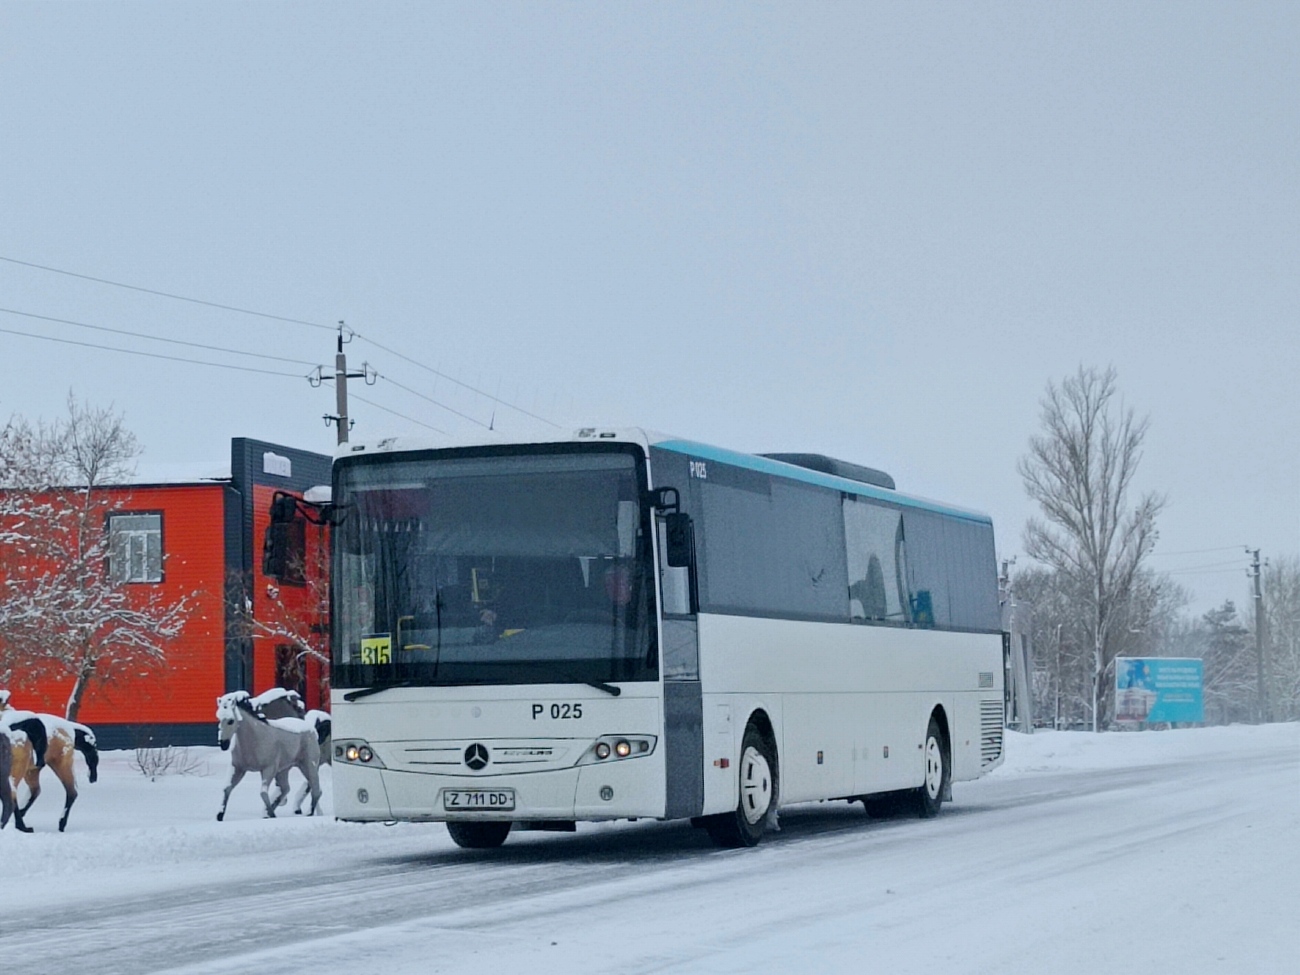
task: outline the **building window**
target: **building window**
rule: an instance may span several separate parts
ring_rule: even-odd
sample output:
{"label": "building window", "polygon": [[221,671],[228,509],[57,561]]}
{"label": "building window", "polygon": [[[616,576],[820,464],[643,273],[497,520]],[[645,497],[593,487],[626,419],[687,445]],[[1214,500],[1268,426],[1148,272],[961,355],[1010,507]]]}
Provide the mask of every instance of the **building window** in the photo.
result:
{"label": "building window", "polygon": [[142,513],[110,515],[108,520],[109,542],[109,566],[111,580],[120,583],[156,583],[162,581],[162,517],[160,513],[143,514]]}

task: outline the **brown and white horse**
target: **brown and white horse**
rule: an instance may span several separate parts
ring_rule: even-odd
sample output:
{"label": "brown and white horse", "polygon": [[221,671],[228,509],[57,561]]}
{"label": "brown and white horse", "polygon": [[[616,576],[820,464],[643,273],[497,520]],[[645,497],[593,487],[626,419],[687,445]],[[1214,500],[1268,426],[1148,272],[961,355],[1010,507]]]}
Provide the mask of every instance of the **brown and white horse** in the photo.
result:
{"label": "brown and white horse", "polygon": [[[43,768],[50,767],[65,789],[65,807],[58,826],[60,832],[65,830],[72,806],[78,795],[75,771],[75,752],[81,751],[87,763],[90,783],[97,781],[98,753],[93,731],[85,726],[50,715],[36,714],[36,718],[46,739],[42,763],[33,737],[25,733],[12,743],[12,755],[7,772],[13,788],[15,826],[19,831],[32,832],[32,828],[26,825],[24,817],[41,792],[40,775]],[[21,731],[31,728],[30,719],[10,722],[7,727]],[[18,786],[26,784],[28,791],[27,802],[17,806]]]}

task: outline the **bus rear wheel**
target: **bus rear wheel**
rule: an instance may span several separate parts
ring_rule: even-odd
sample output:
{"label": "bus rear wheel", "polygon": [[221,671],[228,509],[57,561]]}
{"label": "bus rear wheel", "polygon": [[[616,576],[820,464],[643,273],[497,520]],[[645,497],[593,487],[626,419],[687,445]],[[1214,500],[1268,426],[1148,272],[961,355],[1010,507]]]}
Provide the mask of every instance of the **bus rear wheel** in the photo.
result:
{"label": "bus rear wheel", "polygon": [[951,773],[949,754],[945,738],[937,718],[932,716],[929,721],[924,748],[924,783],[915,793],[915,806],[920,818],[932,818],[938,815],[948,788]]}
{"label": "bus rear wheel", "polygon": [[775,808],[778,797],[778,773],[774,748],[764,735],[752,724],[747,727],[742,743],[741,758],[738,772],[740,797],[736,809],[731,812],[704,817],[703,824],[713,842],[720,847],[729,848],[753,847],[762,839],[769,813]]}
{"label": "bus rear wheel", "polygon": [[450,822],[445,823],[450,836],[458,846],[468,849],[492,849],[500,847],[504,842],[511,829],[512,823],[508,821],[462,822]]}

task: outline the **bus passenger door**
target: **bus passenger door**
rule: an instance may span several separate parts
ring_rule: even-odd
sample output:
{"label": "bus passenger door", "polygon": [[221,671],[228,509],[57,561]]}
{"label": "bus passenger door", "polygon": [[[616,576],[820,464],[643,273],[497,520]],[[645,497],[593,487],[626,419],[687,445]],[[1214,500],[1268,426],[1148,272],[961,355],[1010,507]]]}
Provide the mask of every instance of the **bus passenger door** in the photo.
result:
{"label": "bus passenger door", "polygon": [[676,513],[655,518],[662,564],[661,583],[662,626],[659,640],[664,697],[664,720],[666,787],[666,818],[688,818],[702,815],[704,803],[703,707],[699,671],[698,625],[694,593],[693,530],[688,516]]}

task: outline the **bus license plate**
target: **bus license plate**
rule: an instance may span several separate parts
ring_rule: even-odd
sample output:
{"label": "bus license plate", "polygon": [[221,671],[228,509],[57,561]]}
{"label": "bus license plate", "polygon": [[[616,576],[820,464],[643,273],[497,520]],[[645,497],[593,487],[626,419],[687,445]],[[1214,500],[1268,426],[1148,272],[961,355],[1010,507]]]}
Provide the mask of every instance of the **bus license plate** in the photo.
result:
{"label": "bus license plate", "polygon": [[462,790],[444,790],[444,811],[500,810],[510,811],[515,809],[515,794],[513,789],[464,789]]}

